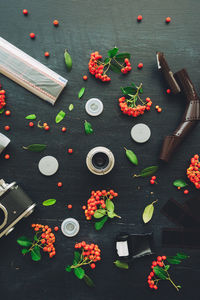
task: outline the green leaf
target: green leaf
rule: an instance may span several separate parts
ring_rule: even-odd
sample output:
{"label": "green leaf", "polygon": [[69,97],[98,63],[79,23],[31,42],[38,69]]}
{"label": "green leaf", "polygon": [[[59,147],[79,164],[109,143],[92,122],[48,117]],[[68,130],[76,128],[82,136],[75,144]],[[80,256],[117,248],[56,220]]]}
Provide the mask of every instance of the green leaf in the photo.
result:
{"label": "green leaf", "polygon": [[93,218],[101,218],[106,214],[106,210],[104,209],[99,209],[97,210],[96,210],[93,216],[95,217]]}
{"label": "green leaf", "polygon": [[186,259],[190,257],[184,253],[177,253],[176,256],[178,259]]}
{"label": "green leaf", "polygon": [[83,278],[86,284],[90,287],[94,287],[95,286],[93,281],[90,277],[85,274]]}
{"label": "green leaf", "polygon": [[24,247],[21,251],[23,255],[24,255],[29,252],[29,250],[25,248]]}
{"label": "green leaf", "polygon": [[112,63],[110,64],[110,68],[113,72],[117,73],[121,73],[121,69],[120,66],[119,66],[115,64]]}
{"label": "green leaf", "polygon": [[80,252],[76,251],[74,253],[74,263],[75,261],[77,265],[78,264],[80,260],[81,256]]}
{"label": "green leaf", "polygon": [[108,216],[104,216],[101,220],[95,223],[95,229],[97,230],[101,230],[104,225],[108,219]]}
{"label": "green leaf", "polygon": [[140,174],[139,175],[139,176],[144,177],[145,177],[149,176],[153,174],[158,170],[158,166],[152,166],[148,167],[142,170]]}
{"label": "green leaf", "polygon": [[182,287],[179,285],[176,287],[180,289]]}
{"label": "green leaf", "polygon": [[118,60],[119,59],[123,59],[124,60],[126,58],[130,59],[131,56],[130,53],[121,53],[119,54],[118,54],[114,57]]}
{"label": "green leaf", "polygon": [[109,218],[113,218],[117,216],[116,213],[112,211],[108,211],[107,213]]}
{"label": "green leaf", "polygon": [[89,122],[85,121],[84,126],[86,135],[87,134],[92,134],[93,133],[93,129],[91,124]]}
{"label": "green leaf", "polygon": [[83,96],[85,92],[85,87],[82,87],[79,92],[78,94],[78,98],[81,99],[82,95]]}
{"label": "green leaf", "polygon": [[34,152],[41,152],[47,148],[47,145],[43,144],[32,144],[30,145],[25,147],[24,145],[23,148],[23,149],[28,150]]}
{"label": "green leaf", "polygon": [[131,150],[127,150],[129,149],[124,148],[126,152],[126,155],[130,162],[134,164],[134,165],[138,165],[138,161],[137,157],[133,151]]}
{"label": "green leaf", "polygon": [[116,267],[124,269],[129,269],[129,267],[128,263],[119,261],[120,260],[116,260],[114,263]]}
{"label": "green leaf", "polygon": [[3,114],[5,110],[3,107],[1,110],[0,108],[0,114]]}
{"label": "green leaf", "polygon": [[182,187],[180,188],[187,186],[188,185],[185,181],[181,179],[178,179],[174,181],[173,184],[175,187]]}
{"label": "green leaf", "polygon": [[65,63],[68,70],[69,71],[71,71],[72,67],[72,59],[68,51],[66,50],[65,49],[64,55]]}
{"label": "green leaf", "polygon": [[105,58],[104,63],[104,64],[108,64],[106,63],[110,62],[110,58]]}
{"label": "green leaf", "polygon": [[50,199],[43,201],[42,205],[43,204],[45,206],[50,206],[55,204],[56,203],[56,199]]}
{"label": "green leaf", "polygon": [[34,235],[34,240],[37,241],[39,240],[37,236],[38,235]]}
{"label": "green leaf", "polygon": [[116,47],[114,47],[114,48],[108,51],[108,56],[109,58],[113,58],[117,53],[118,52],[118,48]]}
{"label": "green leaf", "polygon": [[29,114],[31,115],[27,115],[25,118],[29,120],[35,120],[36,119],[36,115],[34,114]]}
{"label": "green leaf", "polygon": [[171,256],[167,257],[167,262],[171,264],[180,264],[181,263],[181,259],[175,258],[177,257],[173,256],[169,257]]}
{"label": "green leaf", "polygon": [[74,109],[74,105],[72,104],[70,104],[69,107],[69,111],[72,111]]}
{"label": "green leaf", "polygon": [[82,279],[84,278],[85,272],[83,268],[79,267],[78,268],[74,268],[74,274],[75,274],[77,278]]}
{"label": "green leaf", "polygon": [[32,260],[37,261],[39,261],[41,259],[41,255],[39,246],[37,244],[31,251],[31,256]]}
{"label": "green leaf", "polygon": [[57,115],[55,119],[56,124],[57,123],[60,123],[64,118],[66,115],[66,114],[62,109]]}
{"label": "green leaf", "polygon": [[143,217],[142,215],[144,223],[148,223],[151,219],[153,215],[154,211],[154,205],[152,204],[150,204],[146,206],[143,213]]}
{"label": "green leaf", "polygon": [[165,270],[161,267],[157,266],[156,265],[153,269],[154,271],[158,278],[159,277],[161,279],[165,280],[167,278],[167,274]]}
{"label": "green leaf", "polygon": [[130,86],[121,88],[123,94],[125,95],[129,95],[129,94],[133,95],[137,92],[137,88],[133,87],[128,87]]}
{"label": "green leaf", "polygon": [[106,207],[109,212],[114,212],[114,204],[111,200],[107,199],[106,202]]}
{"label": "green leaf", "polygon": [[143,92],[143,89],[141,87],[139,90],[140,94],[144,93]]}
{"label": "green leaf", "polygon": [[167,271],[170,267],[170,265],[165,265],[165,270]]}
{"label": "green leaf", "polygon": [[70,265],[69,265],[64,269],[68,272],[71,272],[72,270]]}
{"label": "green leaf", "polygon": [[32,241],[26,237],[25,236],[21,236],[21,237],[17,239],[17,243],[21,246],[26,247],[30,247],[32,245]]}

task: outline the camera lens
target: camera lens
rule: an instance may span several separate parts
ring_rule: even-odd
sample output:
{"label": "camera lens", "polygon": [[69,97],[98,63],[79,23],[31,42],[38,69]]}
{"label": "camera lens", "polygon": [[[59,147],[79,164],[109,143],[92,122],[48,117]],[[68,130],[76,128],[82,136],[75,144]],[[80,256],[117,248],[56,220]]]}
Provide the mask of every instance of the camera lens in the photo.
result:
{"label": "camera lens", "polygon": [[108,166],[109,160],[108,156],[104,153],[102,152],[101,152],[94,154],[94,156],[92,158],[92,162],[95,168],[100,169],[104,169]]}
{"label": "camera lens", "polygon": [[0,207],[0,226],[3,224],[5,217],[4,213]]}

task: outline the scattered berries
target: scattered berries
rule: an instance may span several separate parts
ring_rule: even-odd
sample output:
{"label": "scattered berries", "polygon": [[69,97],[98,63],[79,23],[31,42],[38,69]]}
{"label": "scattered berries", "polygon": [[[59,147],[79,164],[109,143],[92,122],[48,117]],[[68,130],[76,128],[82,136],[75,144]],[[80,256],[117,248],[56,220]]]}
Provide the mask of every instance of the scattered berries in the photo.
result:
{"label": "scattered berries", "polygon": [[142,69],[143,67],[143,63],[139,63],[138,65],[138,69]]}
{"label": "scattered berries", "polygon": [[59,24],[59,21],[58,20],[54,20],[53,23],[53,24],[56,28]]}
{"label": "scattered berries", "polygon": [[69,205],[67,206],[70,211],[72,209],[72,205],[71,204],[67,204]]}
{"label": "scattered berries", "polygon": [[86,81],[88,78],[85,74],[83,77],[83,81],[84,79]]}
{"label": "scattered berries", "polygon": [[200,165],[199,156],[200,155],[196,154],[191,158],[191,163],[188,169],[187,170],[187,176],[192,183],[194,183],[195,187],[198,189],[200,189]]}
{"label": "scattered berries", "polygon": [[168,16],[165,20],[165,21],[167,24],[171,22],[171,18],[169,17]]}
{"label": "scattered berries", "polygon": [[155,109],[158,110],[156,111],[160,113],[162,110],[162,108],[161,108],[157,105],[156,104]]}
{"label": "scattered berries", "polygon": [[90,265],[91,269],[93,269],[97,266],[93,263]]}
{"label": "scattered berries", "polygon": [[34,39],[35,38],[35,34],[34,33],[30,33],[29,35],[31,39]]}
{"label": "scattered berries", "polygon": [[142,15],[138,15],[137,20],[139,22],[141,22],[142,18],[143,18]]}
{"label": "scattered berries", "polygon": [[69,154],[72,154],[73,153],[73,149],[69,148],[68,151]]}
{"label": "scattered berries", "polygon": [[156,180],[156,176],[152,176],[150,180],[150,184],[153,184],[151,185],[156,184],[158,183],[154,180]]}
{"label": "scattered berries", "polygon": [[9,131],[10,130],[10,126],[8,125],[7,125],[4,127],[5,131]]}
{"label": "scattered berries", "polygon": [[66,127],[62,127],[61,131],[64,132],[66,132],[67,128]]}
{"label": "scattered berries", "polygon": [[27,9],[23,9],[23,13],[26,17],[28,14],[28,10]]}
{"label": "scattered berries", "polygon": [[58,182],[57,185],[58,187],[62,187],[63,186],[62,182]]}
{"label": "scattered berries", "polygon": [[7,160],[10,159],[10,155],[8,154],[7,154],[3,157]]}
{"label": "scattered berries", "polygon": [[184,190],[184,194],[188,194],[190,192],[187,190],[188,189]]}
{"label": "scattered berries", "polygon": [[5,113],[6,116],[10,116],[11,114],[12,113],[8,110],[6,110]]}
{"label": "scattered berries", "polygon": [[171,92],[170,88],[169,90],[168,88],[166,91],[167,94],[170,94]]}
{"label": "scattered berries", "polygon": [[33,122],[29,122],[29,127],[34,127],[34,123]]}
{"label": "scattered berries", "polygon": [[50,55],[49,52],[45,52],[44,55],[47,59]]}
{"label": "scattered berries", "polygon": [[55,228],[54,226],[54,231],[56,231],[56,233],[59,229],[57,225]]}

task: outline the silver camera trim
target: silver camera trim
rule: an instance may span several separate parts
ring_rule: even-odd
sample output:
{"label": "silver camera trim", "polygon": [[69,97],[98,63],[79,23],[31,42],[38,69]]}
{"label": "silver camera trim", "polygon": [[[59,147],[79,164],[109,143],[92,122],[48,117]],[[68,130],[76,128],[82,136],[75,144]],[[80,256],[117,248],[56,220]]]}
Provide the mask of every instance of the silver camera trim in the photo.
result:
{"label": "silver camera trim", "polygon": [[0,224],[0,230],[7,224],[8,214],[7,210],[0,202],[0,210],[1,208],[4,213],[4,220],[2,224]]}

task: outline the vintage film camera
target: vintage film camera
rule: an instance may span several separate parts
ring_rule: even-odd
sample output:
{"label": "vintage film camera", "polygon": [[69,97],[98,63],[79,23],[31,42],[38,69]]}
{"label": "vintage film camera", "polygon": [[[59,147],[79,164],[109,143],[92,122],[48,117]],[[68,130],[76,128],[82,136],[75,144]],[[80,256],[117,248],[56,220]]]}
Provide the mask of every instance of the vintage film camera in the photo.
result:
{"label": "vintage film camera", "polygon": [[15,224],[19,222],[22,218],[27,217],[34,211],[34,207],[36,206],[25,192],[21,189],[19,185],[16,184],[16,182],[12,182],[11,184],[7,184],[2,178],[0,181],[0,238],[4,236],[4,235],[8,235],[14,228]]}

